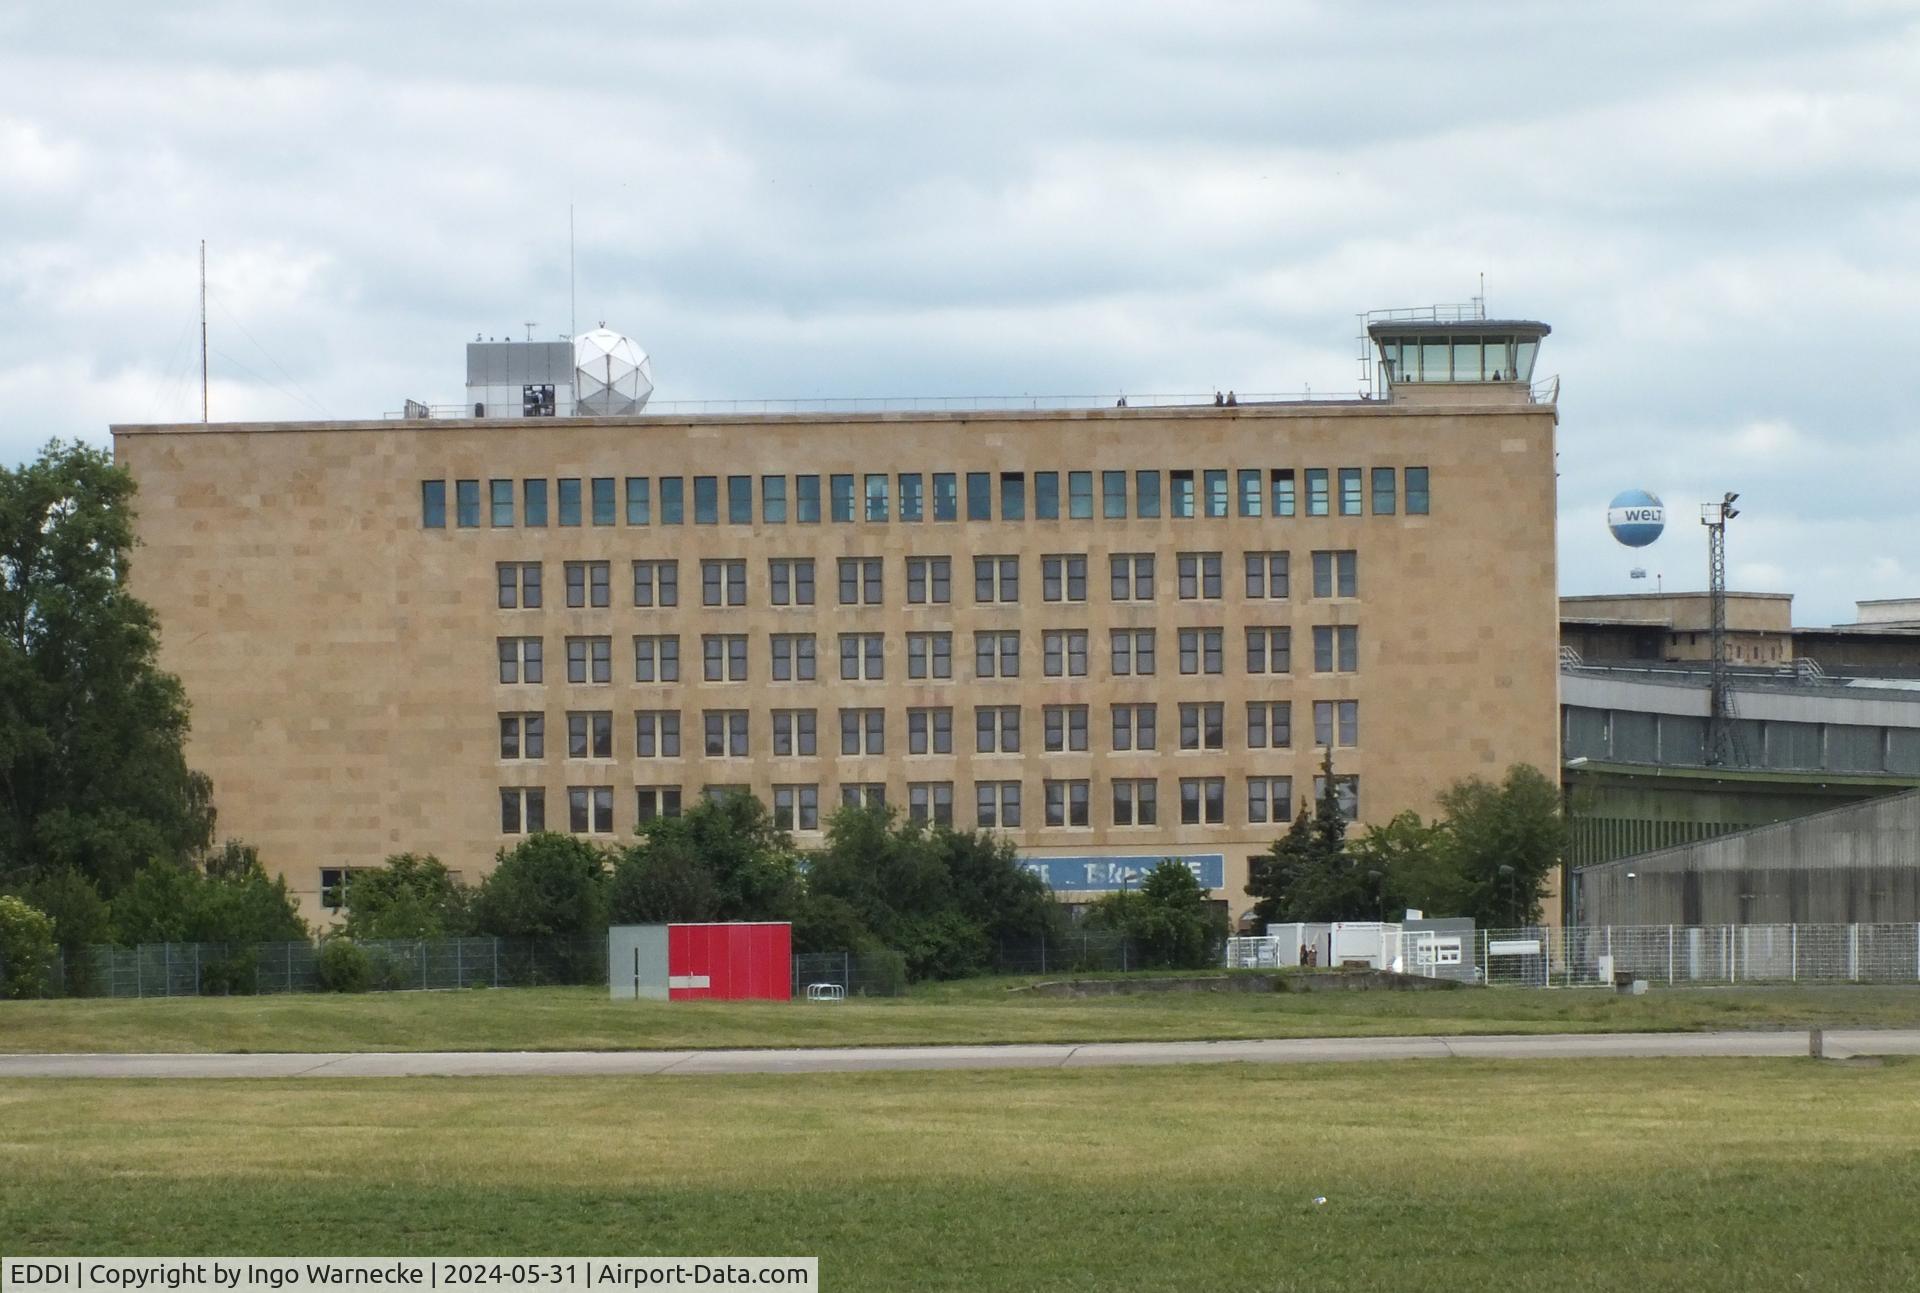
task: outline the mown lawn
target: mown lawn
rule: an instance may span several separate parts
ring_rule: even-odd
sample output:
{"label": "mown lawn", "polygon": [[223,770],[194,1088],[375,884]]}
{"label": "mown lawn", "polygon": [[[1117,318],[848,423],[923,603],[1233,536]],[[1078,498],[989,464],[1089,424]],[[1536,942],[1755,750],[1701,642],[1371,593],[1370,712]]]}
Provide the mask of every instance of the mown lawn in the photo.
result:
{"label": "mown lawn", "polygon": [[1010,979],[922,987],[910,998],[821,1004],[611,1002],[600,988],[518,989],[362,995],[0,1002],[0,1052],[114,1052],[645,1049],[1214,1039],[1366,1035],[1691,1030],[1782,1027],[1920,1027],[1920,986],[1658,990],[1634,999],[1599,990],[1472,989],[1448,992],[1148,995],[1066,1000],[1009,992]]}
{"label": "mown lawn", "polygon": [[1367,1289],[1418,1287],[1690,1290],[1913,1289],[1920,1234],[1920,1065],[1730,1060],[1616,1061],[883,1074],[695,1079],[425,1079],[277,1082],[22,1081],[0,1086],[0,1230],[6,1254],[817,1254],[825,1289]]}

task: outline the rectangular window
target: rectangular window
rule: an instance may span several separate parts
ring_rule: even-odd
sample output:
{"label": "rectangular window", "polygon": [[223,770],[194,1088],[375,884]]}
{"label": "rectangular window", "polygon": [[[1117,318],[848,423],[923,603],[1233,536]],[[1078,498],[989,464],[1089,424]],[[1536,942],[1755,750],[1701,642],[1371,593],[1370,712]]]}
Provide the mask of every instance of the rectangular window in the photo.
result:
{"label": "rectangular window", "polygon": [[976,781],[976,823],[982,829],[992,829],[997,827],[1014,828],[1021,826],[1021,783],[1017,781]]}
{"label": "rectangular window", "polygon": [[543,640],[538,637],[504,637],[497,639],[499,682],[503,684],[540,684],[543,680]]}
{"label": "rectangular window", "polygon": [[1181,780],[1181,824],[1204,824],[1215,825],[1224,823],[1224,778],[1189,778]]}
{"label": "rectangular window", "polygon": [[773,710],[773,753],[781,757],[807,757],[817,755],[817,736],[816,711],[809,709],[797,710]]}
{"label": "rectangular window", "polygon": [[582,523],[582,503],[581,482],[580,478],[561,478],[558,482],[558,495],[559,525],[563,527],[579,527]]}
{"label": "rectangular window", "polygon": [[1286,824],[1292,819],[1291,777],[1258,777],[1247,779],[1248,797],[1248,823],[1253,824]]}
{"label": "rectangular window", "polygon": [[975,678],[1013,678],[1019,676],[1019,634],[1015,632],[975,632],[976,655]]}
{"label": "rectangular window", "polygon": [[479,480],[456,480],[456,523],[461,528],[477,528],[480,524],[480,497]]}
{"label": "rectangular window", "polygon": [[1127,500],[1126,473],[1122,471],[1102,471],[1102,510],[1104,519],[1125,519],[1127,515]]}
{"label": "rectangular window", "polygon": [[773,787],[773,822],[775,829],[787,831],[810,831],[818,829],[818,786],[814,784],[780,784]]}
{"label": "rectangular window", "polygon": [[1339,468],[1340,503],[1339,514],[1343,516],[1360,516],[1362,512],[1362,472],[1360,468]]}
{"label": "rectangular window", "polygon": [[1156,470],[1142,470],[1135,473],[1136,504],[1136,516],[1143,519],[1155,519],[1161,516],[1161,502],[1160,473]]}
{"label": "rectangular window", "polygon": [[703,677],[707,682],[742,682],[748,679],[748,640],[746,635],[703,635]]}
{"label": "rectangular window", "polygon": [[529,527],[544,528],[548,523],[548,509],[547,480],[540,478],[523,480],[523,524]]}
{"label": "rectangular window", "polygon": [[928,782],[909,784],[909,820],[941,826],[952,826],[953,791],[952,782]]}
{"label": "rectangular window", "polygon": [[1154,599],[1154,554],[1114,554],[1110,556],[1110,596],[1113,601],[1150,601]]}
{"label": "rectangular window", "polygon": [[542,568],[539,562],[527,563],[499,563],[497,567],[498,589],[498,607],[504,609],[522,608],[535,609],[542,607]]}
{"label": "rectangular window", "polygon": [[1180,670],[1182,674],[1218,674],[1222,673],[1223,629],[1180,629],[1179,636]]}
{"label": "rectangular window", "polygon": [[1171,516],[1181,519],[1191,519],[1195,514],[1195,490],[1194,473],[1190,470],[1176,470],[1170,472],[1171,504]]}
{"label": "rectangular window", "polygon": [[1245,552],[1245,596],[1251,600],[1286,600],[1289,596],[1289,552]]}
{"label": "rectangular window", "polygon": [[669,607],[678,605],[677,561],[670,560],[633,561],[634,606],[639,607]]}
{"label": "rectangular window", "polygon": [[1083,827],[1088,825],[1089,782],[1085,780],[1048,780],[1044,782],[1046,825],[1053,827]]}
{"label": "rectangular window", "polygon": [[751,525],[753,518],[752,495],[752,477],[748,475],[728,475],[726,488],[727,492],[728,523],[736,525]]}
{"label": "rectangular window", "polygon": [[1040,520],[1058,520],[1060,515],[1059,473],[1055,471],[1042,471],[1034,474],[1035,500],[1035,517]]}
{"label": "rectangular window", "polygon": [[1429,511],[1429,469],[1425,467],[1407,467],[1405,471],[1406,515],[1427,515]]}
{"label": "rectangular window", "polygon": [[1084,602],[1086,598],[1086,581],[1087,559],[1085,555],[1051,555],[1042,557],[1043,581],[1043,600],[1051,602]]}
{"label": "rectangular window", "polygon": [[974,557],[974,569],[976,589],[976,603],[1013,603],[1019,601],[1018,574],[1018,557]]}
{"label": "rectangular window", "polygon": [[841,799],[843,806],[855,808],[884,808],[886,801],[886,790],[885,783],[841,783]]}
{"label": "rectangular window", "polygon": [[1315,671],[1319,673],[1346,672],[1357,672],[1357,626],[1328,626],[1314,626]]}
{"label": "rectangular window", "polygon": [[814,605],[814,564],[811,558],[776,558],[769,561],[769,580],[771,605]]}
{"label": "rectangular window", "polygon": [[514,481],[510,479],[494,479],[489,481],[490,503],[490,525],[495,528],[508,528],[514,525]]}
{"label": "rectangular window", "polygon": [[590,484],[591,518],[594,526],[613,526],[616,522],[615,478],[592,478]]}
{"label": "rectangular window", "polygon": [[967,508],[967,520],[972,521],[987,521],[992,519],[991,502],[991,474],[986,472],[971,472],[966,474]]}
{"label": "rectangular window", "polygon": [[1198,599],[1216,600],[1222,598],[1222,553],[1179,553],[1177,560],[1180,598],[1189,600]]}
{"label": "rectangular window", "polygon": [[1115,826],[1151,826],[1157,824],[1157,781],[1150,779],[1114,779],[1112,783],[1112,821]]}
{"label": "rectangular window", "polygon": [[610,759],[612,755],[612,716],[610,711],[574,711],[567,714],[568,736],[568,758],[573,759]]}
{"label": "rectangular window", "polygon": [[702,605],[710,607],[737,607],[746,605],[746,562],[742,560],[703,560],[701,564],[702,582]]}
{"label": "rectangular window", "polygon": [[1002,472],[1000,478],[1000,497],[1001,519],[1008,521],[1025,520],[1026,485],[1024,473],[1014,472]]}
{"label": "rectangular window", "polygon": [[939,522],[948,522],[957,520],[957,497],[956,478],[954,473],[934,473],[933,478],[934,521]]}
{"label": "rectangular window", "polygon": [[798,475],[796,479],[796,522],[803,524],[818,524],[822,519],[821,508],[820,479],[818,475]]}
{"label": "rectangular window", "polygon": [[1250,675],[1290,673],[1290,627],[1249,626],[1245,631],[1247,671]]}
{"label": "rectangular window", "polygon": [[667,525],[684,525],[684,483],[682,477],[659,477],[658,485],[661,523]]}
{"label": "rectangular window", "polygon": [[499,715],[501,759],[506,760],[537,760],[544,758],[544,715],[537,713],[509,713]]}
{"label": "rectangular window", "polygon": [[651,523],[651,482],[649,477],[626,477],[626,523],[630,526],[644,526]]}
{"label": "rectangular window", "polygon": [[1316,745],[1322,747],[1335,746],[1349,748],[1358,746],[1358,702],[1353,700],[1315,701],[1315,723]]}
{"label": "rectangular window", "polygon": [[539,833],[545,830],[544,790],[539,787],[502,788],[500,792],[502,814],[501,833],[510,835]]}
{"label": "rectangular window", "polygon": [[635,753],[638,758],[678,758],[681,752],[681,717],[679,711],[659,710],[642,710],[635,713]]}
{"label": "rectangular window", "polygon": [[879,681],[884,679],[883,646],[885,637],[881,634],[840,634],[839,639],[840,665],[840,679],[845,680]]}
{"label": "rectangular window", "polygon": [[1247,705],[1247,744],[1249,749],[1291,749],[1291,702],[1252,702]]}
{"label": "rectangular window", "polygon": [[766,475],[761,477],[761,512],[763,522],[767,524],[785,524],[788,520],[787,481],[785,475]]}
{"label": "rectangular window", "polygon": [[1185,750],[1220,750],[1224,748],[1224,707],[1221,703],[1184,703],[1180,705],[1180,749]]}
{"label": "rectangular window", "polygon": [[[1355,775],[1335,775],[1334,780],[1334,792],[1337,806],[1342,817],[1349,821],[1357,820],[1359,816],[1359,777]],[[1316,801],[1326,796],[1326,780],[1324,776],[1315,776],[1314,781],[1314,790]]]}
{"label": "rectangular window", "polygon": [[570,637],[566,639],[567,659],[567,681],[572,684],[605,684],[611,682],[611,666],[610,637]]}
{"label": "rectangular window", "polygon": [[635,682],[679,682],[679,639],[677,635],[643,635],[634,637],[635,657]]}
{"label": "rectangular window", "polygon": [[1229,497],[1228,492],[1228,475],[1225,469],[1209,469],[1203,472],[1205,496],[1204,507],[1206,518],[1225,518],[1228,514]]}
{"label": "rectangular window", "polygon": [[854,478],[852,474],[832,474],[829,480],[830,488],[831,520],[837,523],[846,523],[854,521]]}
{"label": "rectangular window", "polygon": [[682,792],[679,786],[637,786],[636,791],[637,808],[636,821],[642,823],[658,819],[680,817],[682,807]]}
{"label": "rectangular window", "polygon": [[976,753],[1018,753],[1020,749],[1020,708],[1016,706],[976,706]]}
{"label": "rectangular window", "polygon": [[1272,469],[1270,473],[1271,499],[1271,514],[1278,519],[1295,516],[1297,507],[1295,475],[1292,469]]}
{"label": "rectangular window", "polygon": [[912,604],[948,604],[951,599],[951,562],[949,557],[910,557],[907,561],[907,601]]}
{"label": "rectangular window", "polygon": [[1043,710],[1043,746],[1046,752],[1085,752],[1088,748],[1088,708],[1083,705],[1068,706],[1046,706]]}
{"label": "rectangular window", "polygon": [[1074,471],[1069,473],[1069,517],[1076,520],[1091,519],[1093,515],[1093,494],[1092,473],[1088,471]]}
{"label": "rectangular window", "polygon": [[842,708],[840,712],[841,742],[841,755],[881,755],[885,753],[884,729],[885,711],[877,708]]}
{"label": "rectangular window", "polygon": [[869,473],[864,476],[864,518],[870,522],[886,522],[889,518],[889,477],[883,473]]}
{"label": "rectangular window", "polygon": [[613,831],[612,812],[612,787],[569,787],[569,830],[575,833],[609,834]]}
{"label": "rectangular window", "polygon": [[883,560],[879,558],[838,558],[839,605],[879,605],[882,601],[883,579]]}
{"label": "rectangular window", "polygon": [[1374,467],[1371,473],[1372,502],[1371,507],[1373,515],[1394,515],[1396,510],[1396,473],[1393,467]]}
{"label": "rectangular window", "polygon": [[1330,514],[1330,497],[1329,474],[1326,468],[1318,468],[1306,470],[1308,500],[1307,515],[1315,517],[1323,517]]}
{"label": "rectangular window", "polygon": [[564,564],[566,591],[566,605],[570,608],[604,608],[610,605],[610,570],[608,562],[569,562]]}
{"label": "rectangular window", "polygon": [[804,634],[778,634],[771,637],[771,676],[774,681],[814,681],[816,677],[816,639],[812,633]]}
{"label": "rectangular window", "polygon": [[694,520],[696,525],[714,525],[718,523],[719,502],[718,497],[718,478],[713,476],[695,476],[694,481]]}
{"label": "rectangular window", "polygon": [[1314,596],[1321,599],[1334,598],[1352,598],[1357,596],[1357,553],[1351,549],[1330,551],[1316,551],[1312,554],[1314,586]]}
{"label": "rectangular window", "polygon": [[922,473],[899,473],[899,515],[902,522],[919,522],[924,520],[924,485]]}
{"label": "rectangular window", "polygon": [[1043,633],[1043,673],[1050,677],[1073,676],[1087,676],[1087,646],[1088,636],[1085,631],[1051,630]]}
{"label": "rectangular window", "polygon": [[950,754],[952,750],[952,710],[948,708],[914,708],[908,710],[910,754]]}
{"label": "rectangular window", "polygon": [[1152,675],[1156,672],[1155,659],[1155,629],[1117,629],[1111,631],[1111,672],[1116,676],[1141,676]]}
{"label": "rectangular window", "polygon": [[948,679],[952,677],[952,635],[948,632],[908,633],[907,641],[908,675],[910,679]]}
{"label": "rectangular window", "polygon": [[743,710],[708,710],[703,712],[704,750],[707,757],[746,757],[748,753],[748,712]]}
{"label": "rectangular window", "polygon": [[1115,752],[1144,751],[1157,749],[1157,706],[1152,703],[1115,704],[1111,708],[1111,735],[1110,748]]}
{"label": "rectangular window", "polygon": [[1263,492],[1261,474],[1258,469],[1241,469],[1237,472],[1238,492],[1238,516],[1259,518],[1262,514]]}

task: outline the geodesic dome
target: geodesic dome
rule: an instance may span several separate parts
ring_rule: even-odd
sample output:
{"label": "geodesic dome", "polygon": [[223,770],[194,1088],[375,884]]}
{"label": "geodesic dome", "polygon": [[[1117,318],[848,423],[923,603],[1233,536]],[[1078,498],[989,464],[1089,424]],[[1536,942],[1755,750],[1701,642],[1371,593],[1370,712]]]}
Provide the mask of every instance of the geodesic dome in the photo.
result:
{"label": "geodesic dome", "polygon": [[601,326],[574,339],[575,413],[582,415],[622,415],[642,412],[654,388],[650,360],[642,348],[630,338]]}

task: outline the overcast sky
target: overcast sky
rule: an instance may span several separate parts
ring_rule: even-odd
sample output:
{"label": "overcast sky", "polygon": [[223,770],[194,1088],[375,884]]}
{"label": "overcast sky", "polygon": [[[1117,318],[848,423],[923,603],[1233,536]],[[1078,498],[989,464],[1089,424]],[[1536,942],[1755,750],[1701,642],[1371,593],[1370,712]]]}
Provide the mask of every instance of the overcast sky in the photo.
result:
{"label": "overcast sky", "polygon": [[[568,204],[577,207],[578,321],[629,331],[652,352],[661,398],[1352,390],[1358,311],[1470,298],[1484,272],[1490,313],[1552,323],[1538,373],[1562,375],[1560,554],[1563,592],[1625,591],[1634,563],[1681,589],[1705,585],[1698,501],[1732,488],[1744,496],[1728,545],[1736,587],[1795,593],[1799,623],[1851,620],[1853,599],[1920,595],[1920,394],[1920,10],[1909,4],[1780,3],[1383,5],[1256,3],[668,4],[132,3],[0,7],[0,458],[18,462],[51,435],[105,441],[108,423],[198,418],[196,248],[209,242],[214,418],[362,417],[462,396],[466,339],[568,330]],[[1669,534],[1637,557],[1608,540],[1604,504],[1623,487],[1651,488],[1669,504]]]}

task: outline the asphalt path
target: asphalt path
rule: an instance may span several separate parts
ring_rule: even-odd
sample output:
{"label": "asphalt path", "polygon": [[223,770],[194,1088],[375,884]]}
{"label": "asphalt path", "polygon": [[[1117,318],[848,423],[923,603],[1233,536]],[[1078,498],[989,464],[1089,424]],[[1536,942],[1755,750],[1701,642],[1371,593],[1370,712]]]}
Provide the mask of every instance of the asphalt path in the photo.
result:
{"label": "asphalt path", "polygon": [[[401,1052],[237,1054],[0,1054],[0,1080],[43,1078],[375,1078],[427,1076],[693,1076],[989,1069],[1058,1069],[1222,1063],[1282,1064],[1427,1059],[1584,1059],[1690,1057],[1790,1057],[1810,1054],[1810,1034],[1798,1031],[1731,1031],[1723,1032],[1319,1038],[1225,1041],[665,1051]],[[1825,1032],[1823,1054],[1829,1058],[1920,1054],[1920,1030],[1841,1030]]]}

